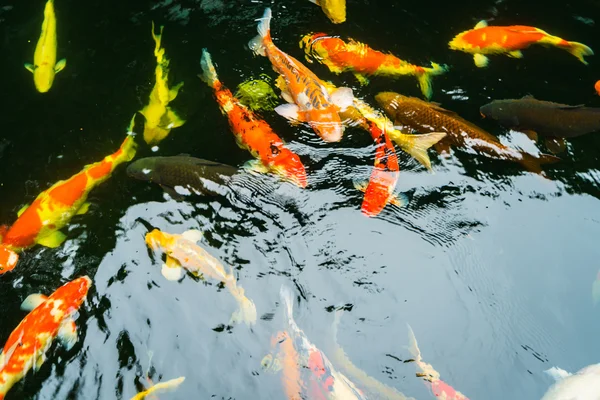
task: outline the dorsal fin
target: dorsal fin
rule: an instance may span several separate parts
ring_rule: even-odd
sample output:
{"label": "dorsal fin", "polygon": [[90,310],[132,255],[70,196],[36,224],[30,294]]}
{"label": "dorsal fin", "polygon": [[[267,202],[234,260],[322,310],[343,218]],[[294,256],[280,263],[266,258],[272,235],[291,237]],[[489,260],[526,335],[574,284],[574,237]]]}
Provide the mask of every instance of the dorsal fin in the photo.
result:
{"label": "dorsal fin", "polygon": [[478,29],[483,28],[488,26],[488,24],[486,20],[481,20],[475,25],[474,29]]}
{"label": "dorsal fin", "polygon": [[26,311],[31,311],[46,301],[48,297],[42,294],[31,294],[25,299],[21,305],[21,310]]}

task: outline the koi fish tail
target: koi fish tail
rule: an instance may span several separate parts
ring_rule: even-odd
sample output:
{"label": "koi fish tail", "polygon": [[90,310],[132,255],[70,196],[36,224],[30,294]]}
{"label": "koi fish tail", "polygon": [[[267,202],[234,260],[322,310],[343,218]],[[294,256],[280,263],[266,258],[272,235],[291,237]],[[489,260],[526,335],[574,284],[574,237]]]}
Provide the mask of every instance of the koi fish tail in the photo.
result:
{"label": "koi fish tail", "polygon": [[114,163],[115,166],[124,162],[130,161],[134,158],[136,153],[137,145],[133,136],[132,135],[128,135],[123,142],[119,150],[117,151]]}
{"label": "koi fish tail", "polygon": [[265,41],[271,41],[270,30],[270,22],[272,17],[272,13],[270,8],[266,8],[262,18],[260,18],[257,29],[258,31],[258,35],[250,41],[248,45],[251,50],[257,55],[266,56],[266,52]]}
{"label": "koi fish tail", "polygon": [[235,297],[239,304],[239,308],[232,316],[231,320],[235,322],[243,322],[248,325],[252,325],[256,323],[257,318],[257,314],[256,307],[252,300],[248,299],[244,294],[243,288],[239,287],[238,290],[238,295]]}
{"label": "koi fish tail", "polygon": [[19,257],[17,253],[7,247],[7,246],[0,244],[0,275],[1,275],[12,270],[16,267]]}
{"label": "koi fish tail", "polygon": [[419,348],[418,347],[417,341],[413,331],[410,325],[407,324],[408,330],[408,340],[409,338],[408,350],[417,363],[418,362],[422,361],[421,353]]}
{"label": "koi fish tail", "polygon": [[428,99],[430,99],[432,95],[432,77],[436,76],[441,75],[448,71],[448,66],[443,66],[432,62],[432,68],[423,68],[424,72],[416,76],[417,77],[422,94]]}
{"label": "koi fish tail", "polygon": [[202,74],[198,76],[212,88],[216,88],[218,86],[219,82],[218,76],[215,68],[210,54],[207,49],[203,49],[200,63],[202,70]]}
{"label": "koi fish tail", "polygon": [[155,33],[155,25],[153,20],[152,22],[152,35],[153,39],[155,42],[155,48],[154,53],[158,63],[160,64],[163,60],[164,55],[165,51],[164,49],[161,49],[161,42],[164,26],[161,25],[158,34]]}
{"label": "koi fish tail", "polygon": [[434,132],[426,134],[422,134],[414,135],[404,134],[397,130],[394,130],[388,133],[389,137],[404,151],[409,154],[427,168],[428,170],[432,170],[430,158],[427,153],[427,150],[446,136],[446,133],[442,132]]}
{"label": "koi fish tail", "polygon": [[542,165],[555,163],[560,161],[560,158],[552,155],[546,154],[541,154],[538,158],[532,155],[527,153],[522,153],[522,158],[519,163],[527,170],[534,173],[539,174],[543,174]]}
{"label": "koi fish tail", "polygon": [[285,307],[286,312],[286,316],[288,320],[290,325],[295,325],[295,322],[293,320],[293,295],[291,290],[286,286],[282,285],[280,289],[280,297]]}
{"label": "koi fish tail", "polygon": [[567,51],[577,58],[583,63],[587,65],[589,63],[584,60],[584,56],[589,56],[594,55],[593,50],[588,46],[578,42],[570,42],[563,39],[559,37],[549,35],[540,40],[540,43],[555,46],[561,48]]}
{"label": "koi fish tail", "polygon": [[[178,378],[169,380],[169,381],[159,383],[154,385],[148,389],[144,391],[139,393],[130,400],[138,400],[145,399],[148,395],[156,394],[177,388],[185,379],[185,377],[180,377]],[[2,400],[1,396],[0,400]]]}

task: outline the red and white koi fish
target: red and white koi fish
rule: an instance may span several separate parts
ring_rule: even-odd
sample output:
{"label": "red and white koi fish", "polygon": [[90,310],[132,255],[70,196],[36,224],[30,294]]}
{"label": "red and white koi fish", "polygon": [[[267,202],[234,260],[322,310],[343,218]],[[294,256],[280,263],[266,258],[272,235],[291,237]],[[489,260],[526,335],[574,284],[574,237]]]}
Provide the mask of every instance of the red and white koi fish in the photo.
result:
{"label": "red and white koi fish", "polygon": [[291,104],[278,106],[275,111],[286,118],[297,121],[307,122],[320,137],[326,142],[337,142],[341,140],[343,135],[343,126],[338,113],[352,104],[352,90],[348,88],[339,88],[334,93],[330,94],[315,74],[297,60],[276,47],[271,38],[270,32],[271,10],[267,8],[258,25],[258,31],[259,35],[250,42],[249,46],[255,53],[268,57],[275,71],[285,79],[289,93],[284,94],[284,99]]}
{"label": "red and white koi fish", "polygon": [[435,397],[439,397],[443,400],[469,400],[465,395],[455,389],[444,381],[440,379],[440,375],[430,364],[426,363],[422,360],[421,353],[418,347],[416,339],[412,328],[408,325],[409,335],[409,350],[413,357],[420,371],[416,376],[423,378],[428,386],[430,387]]}
{"label": "red and white koi fish", "polygon": [[584,56],[589,56],[594,54],[591,48],[581,43],[567,41],[561,38],[550,34],[538,28],[527,26],[488,26],[486,21],[482,20],[473,29],[462,32],[449,42],[449,47],[454,50],[462,51],[474,55],[474,61],[477,67],[486,67],[490,61],[485,55],[496,54],[504,54],[516,58],[523,58],[521,50],[535,44],[540,44],[546,46],[554,46],[566,50],[585,64]]}
{"label": "red and white koi fish", "polygon": [[[93,164],[87,165],[84,169],[67,180],[58,182],[38,196],[31,204],[24,207],[18,212],[18,217],[11,227],[0,227],[0,275],[14,269],[18,260],[18,252],[38,244],[51,248],[55,248],[61,245],[67,237],[59,230],[67,225],[73,216],[86,213],[90,205],[86,201],[91,190],[108,179],[117,166],[132,159],[135,155],[136,145],[133,136],[128,135],[118,150],[101,161]],[[133,128],[133,119],[129,132]]]}
{"label": "red and white koi fish", "polygon": [[65,284],[48,297],[40,294],[29,295],[20,308],[31,311],[13,331],[9,337],[0,356],[0,400],[4,399],[8,391],[32,368],[37,371],[46,360],[46,353],[55,338],[59,338],[68,351],[74,346],[78,339],[76,325],[73,317],[85,299],[92,282],[88,277],[84,276]]}
{"label": "red and white koi fish", "polygon": [[285,146],[282,140],[272,129],[268,123],[258,117],[238,100],[219,80],[210,55],[205,48],[202,53],[201,64],[203,71],[201,79],[214,89],[215,96],[222,112],[228,117],[230,127],[236,138],[239,145],[248,150],[257,158],[260,164],[253,169],[263,172],[273,172],[303,188],[307,186],[307,181],[305,168],[299,157]]}
{"label": "red and white koi fish", "polygon": [[346,71],[351,71],[362,84],[368,84],[367,76],[380,76],[395,77],[411,75],[417,78],[422,93],[428,100],[432,95],[432,77],[440,75],[447,72],[447,67],[432,62],[430,67],[421,67],[400,59],[396,56],[372,49],[368,45],[351,39],[347,43],[338,37],[329,36],[324,33],[306,34],[299,44],[304,50],[308,61],[316,60],[325,65],[334,73],[339,74]]}

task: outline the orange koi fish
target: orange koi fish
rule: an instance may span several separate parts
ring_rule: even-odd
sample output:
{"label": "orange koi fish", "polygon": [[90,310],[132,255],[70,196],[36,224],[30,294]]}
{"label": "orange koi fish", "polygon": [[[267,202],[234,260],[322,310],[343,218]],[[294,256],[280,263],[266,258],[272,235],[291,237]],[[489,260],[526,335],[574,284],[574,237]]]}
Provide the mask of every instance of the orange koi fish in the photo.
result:
{"label": "orange koi fish", "polygon": [[409,334],[409,350],[413,357],[420,371],[417,375],[425,380],[435,396],[445,400],[469,400],[465,395],[455,389],[444,381],[440,379],[440,375],[430,364],[425,363],[422,359],[412,327],[408,326]]}
{"label": "orange koi fish", "polygon": [[546,46],[554,46],[567,51],[576,57],[583,63],[588,65],[583,56],[590,56],[594,54],[591,48],[581,43],[567,41],[557,36],[553,36],[538,28],[527,26],[488,26],[484,19],[478,23],[473,29],[462,32],[449,42],[449,47],[454,50],[462,51],[474,55],[474,61],[477,67],[486,67],[490,61],[485,55],[494,54],[504,54],[518,59],[523,57],[521,50],[535,44],[540,44]]}
{"label": "orange koi fish", "polygon": [[600,80],[598,80],[595,84],[594,87],[596,92],[600,97]]}
{"label": "orange koi fish", "polygon": [[279,106],[274,110],[279,114],[289,119],[302,122],[307,122],[318,135],[326,142],[337,142],[341,140],[344,129],[338,113],[352,104],[352,90],[348,88],[340,88],[330,95],[317,76],[296,59],[283,52],[273,44],[270,33],[271,9],[267,8],[258,25],[258,36],[249,42],[249,46],[255,53],[268,57],[275,71],[285,79],[289,93],[284,94],[284,98],[289,104]]}
{"label": "orange koi fish", "polygon": [[4,398],[13,385],[23,378],[32,367],[36,372],[46,360],[46,352],[50,347],[55,338],[59,337],[66,349],[70,350],[78,340],[77,330],[73,316],[84,301],[93,282],[86,275],[65,284],[48,297],[40,294],[31,295],[22,303],[21,308],[30,312],[13,331],[9,337],[0,356],[0,400]]}
{"label": "orange koi fish", "polygon": [[118,151],[106,157],[102,161],[88,165],[80,172],[65,181],[60,181],[39,195],[31,204],[24,207],[18,212],[18,218],[10,228],[4,227],[0,230],[0,275],[14,269],[18,260],[18,252],[38,244],[51,248],[55,248],[61,245],[67,237],[59,230],[67,225],[73,216],[86,213],[90,207],[86,200],[90,191],[108,179],[114,170],[119,164],[129,161],[134,157],[136,146],[133,136],[128,135]]}
{"label": "orange koi fish", "polygon": [[292,182],[303,189],[307,184],[305,168],[299,157],[285,146],[281,139],[264,120],[260,119],[249,109],[245,106],[220,82],[208,51],[204,48],[201,60],[202,71],[201,79],[214,89],[215,96],[223,114],[227,115],[230,126],[240,146],[248,150],[258,159],[259,163],[255,165],[254,169],[263,172],[271,171]]}
{"label": "orange koi fish", "polygon": [[325,65],[334,73],[339,74],[346,71],[352,71],[361,84],[368,84],[367,76],[379,76],[396,77],[409,75],[417,77],[422,94],[428,99],[432,97],[432,77],[440,75],[446,72],[448,67],[433,63],[431,68],[416,66],[391,54],[387,54],[373,49],[367,45],[351,39],[346,43],[338,37],[329,36],[323,33],[305,35],[300,43],[300,47],[304,49],[308,61],[316,60]]}

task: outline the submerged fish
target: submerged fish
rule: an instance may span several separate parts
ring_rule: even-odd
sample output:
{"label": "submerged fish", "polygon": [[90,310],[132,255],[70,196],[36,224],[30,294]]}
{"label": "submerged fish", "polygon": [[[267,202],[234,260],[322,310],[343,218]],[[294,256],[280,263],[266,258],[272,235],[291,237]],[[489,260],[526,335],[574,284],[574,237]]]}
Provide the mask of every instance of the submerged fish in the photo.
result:
{"label": "submerged fish", "polygon": [[18,213],[18,219],[9,227],[0,228],[0,275],[14,269],[18,260],[17,253],[36,244],[52,248],[60,246],[67,237],[59,230],[67,225],[73,216],[86,213],[90,205],[86,201],[90,191],[108,179],[112,173],[119,165],[132,159],[137,151],[133,136],[128,135],[119,149],[99,162],[85,166],[83,170],[67,180],[58,182],[42,193],[29,205],[24,206]]}
{"label": "submerged fish", "polygon": [[139,112],[145,117],[146,121],[144,129],[144,139],[148,145],[156,145],[161,141],[170,133],[171,129],[182,126],[185,122],[170,108],[169,103],[174,100],[183,84],[183,81],[171,88],[168,85],[169,61],[165,56],[165,49],[161,47],[161,40],[164,26],[160,26],[160,34],[155,34],[154,22],[152,22],[152,36],[155,42],[155,48],[154,53],[157,63],[155,70],[155,84],[150,94],[149,103]]}
{"label": "submerged fish", "polygon": [[173,379],[167,381],[158,383],[151,386],[150,388],[139,393],[129,400],[141,400],[146,399],[146,397],[150,395],[154,395],[158,393],[167,391],[172,390],[178,387],[185,379],[185,377],[181,377]]}
{"label": "submerged fish", "polygon": [[538,100],[531,96],[526,96],[520,99],[495,100],[481,107],[480,111],[483,116],[496,120],[504,126],[521,130],[533,131],[540,135],[563,138],[572,138],[600,130],[600,108],[592,108],[579,105],[570,105]]}
{"label": "submerged fish", "polygon": [[390,77],[413,76],[417,78],[422,94],[429,99],[432,95],[432,77],[440,75],[447,72],[447,67],[431,62],[432,67],[421,67],[400,59],[392,54],[388,54],[372,49],[368,45],[351,39],[347,43],[337,37],[329,36],[323,33],[305,35],[299,45],[303,47],[308,60],[316,60],[325,65],[333,72],[337,74],[347,71],[353,72],[357,79],[364,84],[368,83],[366,76],[385,76]]}
{"label": "submerged fish", "polygon": [[473,54],[475,64],[479,67],[486,67],[490,61],[485,55],[496,54],[504,54],[516,58],[523,58],[521,50],[535,44],[540,44],[546,46],[554,46],[566,50],[585,64],[584,56],[589,56],[595,54],[588,46],[577,42],[570,42],[556,36],[553,36],[538,28],[527,26],[488,26],[487,21],[481,21],[472,29],[459,34],[448,43],[451,49]]}
{"label": "submerged fish", "polygon": [[392,92],[383,92],[376,95],[376,101],[393,119],[395,124],[406,129],[410,129],[421,132],[434,131],[442,131],[447,133],[447,137],[443,142],[457,146],[468,148],[494,159],[508,160],[520,163],[529,171],[537,173],[543,173],[540,165],[560,161],[556,157],[543,154],[538,157],[503,145],[498,138],[475,125],[465,120],[453,112],[445,109],[435,103],[431,103],[412,97],[408,97]]}
{"label": "submerged fish", "polygon": [[599,80],[595,83],[594,88],[595,88],[596,94],[600,95],[600,80]]}
{"label": "submerged fish", "polygon": [[420,372],[417,373],[417,376],[423,378],[432,391],[435,396],[447,400],[469,400],[466,396],[460,392],[455,390],[452,386],[440,379],[440,375],[430,364],[426,363],[422,360],[421,353],[418,347],[416,339],[412,328],[408,325],[409,335],[409,350]]}
{"label": "submerged fish", "polygon": [[345,376],[336,370],[324,353],[308,340],[305,334],[297,325],[293,317],[293,295],[289,288],[282,286],[280,292],[280,296],[286,312],[287,329],[273,337],[271,342],[276,356],[270,355],[263,358],[262,364],[264,368],[275,370],[282,370],[282,381],[287,398],[291,400],[309,399],[322,400],[358,400],[366,398],[358,388]]}
{"label": "submerged fish", "polygon": [[57,49],[56,18],[54,8],[54,0],[47,0],[44,11],[44,19],[42,25],[40,37],[35,48],[33,64],[26,63],[24,67],[33,73],[35,87],[41,93],[49,92],[54,80],[55,74],[61,71],[66,65],[66,60],[64,58],[57,62]]}
{"label": "submerged fish", "polygon": [[551,376],[557,381],[547,392],[541,400],[598,400],[600,397],[600,364],[595,364],[582,369],[576,373],[572,374],[556,367],[551,368],[545,372]]}
{"label": "submerged fish", "polygon": [[141,180],[155,183],[159,185],[174,198],[192,193],[199,194],[215,195],[219,194],[218,188],[228,183],[231,176],[236,173],[237,169],[231,166],[211,161],[183,155],[166,157],[149,157],[136,160],[127,167],[128,176]]}
{"label": "submerged fish", "polygon": [[203,73],[200,77],[213,89],[217,101],[223,114],[227,115],[230,127],[236,138],[239,145],[251,152],[258,161],[254,166],[254,170],[261,172],[272,172],[302,188],[306,187],[307,181],[305,168],[298,155],[294,153],[286,147],[281,139],[272,129],[268,123],[258,117],[238,100],[219,80],[209,53],[204,48],[201,61]]}
{"label": "submerged fish", "polygon": [[325,14],[334,24],[338,24],[342,23],[346,21],[346,0],[308,0],[315,4],[320,6]]}
{"label": "submerged fish", "polygon": [[278,103],[278,97],[273,90],[270,84],[271,78],[265,74],[261,74],[259,79],[251,78],[239,84],[236,91],[235,96],[244,105],[254,111],[272,111]]}
{"label": "submerged fish", "polygon": [[256,307],[253,302],[245,296],[243,288],[237,285],[232,268],[229,274],[225,271],[223,264],[196,243],[202,238],[202,232],[195,230],[190,230],[181,234],[170,234],[156,229],[146,235],[145,240],[148,247],[154,251],[163,251],[166,255],[166,261],[161,270],[163,276],[169,280],[178,280],[182,278],[184,268],[193,274],[218,280],[224,283],[227,289],[238,303],[240,308],[232,316],[231,320],[235,322],[242,321],[249,325],[255,324],[257,317]]}
{"label": "submerged fish", "polygon": [[337,142],[342,139],[343,127],[338,112],[352,104],[352,90],[348,88],[340,88],[330,95],[317,76],[296,59],[283,52],[273,44],[270,33],[271,9],[267,8],[258,25],[259,35],[250,42],[249,46],[255,53],[268,57],[275,71],[281,75],[285,80],[288,92],[283,93],[284,99],[291,104],[280,105],[274,110],[279,114],[294,121],[307,122],[320,137],[326,142]]}
{"label": "submerged fish", "polygon": [[46,353],[57,336],[68,352],[78,341],[77,328],[75,324],[74,317],[86,297],[92,282],[88,277],[84,276],[67,283],[59,288],[48,297],[40,294],[31,295],[22,303],[21,308],[30,312],[11,333],[0,355],[0,400],[4,398],[13,385],[23,378],[32,367],[37,372],[46,360]]}

